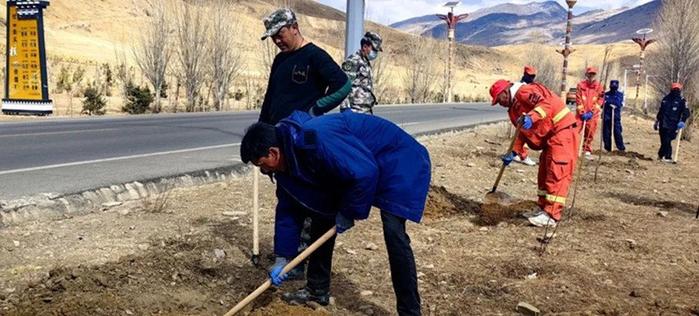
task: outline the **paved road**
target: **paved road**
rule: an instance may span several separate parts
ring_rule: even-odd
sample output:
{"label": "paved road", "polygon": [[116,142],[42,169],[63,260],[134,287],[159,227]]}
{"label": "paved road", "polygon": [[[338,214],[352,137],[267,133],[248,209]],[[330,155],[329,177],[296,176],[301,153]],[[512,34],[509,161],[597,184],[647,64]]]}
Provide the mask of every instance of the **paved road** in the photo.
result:
{"label": "paved road", "polygon": [[[238,152],[243,130],[257,119],[258,112],[242,112],[175,114],[165,114],[150,116],[109,117],[74,119],[57,119],[44,121],[0,123],[0,199],[13,199],[45,192],[74,193],[119,183],[125,183],[229,166],[239,163]],[[419,134],[505,119],[504,109],[480,104],[427,105],[413,106],[391,106],[379,107],[376,114],[394,121],[413,134]]]}

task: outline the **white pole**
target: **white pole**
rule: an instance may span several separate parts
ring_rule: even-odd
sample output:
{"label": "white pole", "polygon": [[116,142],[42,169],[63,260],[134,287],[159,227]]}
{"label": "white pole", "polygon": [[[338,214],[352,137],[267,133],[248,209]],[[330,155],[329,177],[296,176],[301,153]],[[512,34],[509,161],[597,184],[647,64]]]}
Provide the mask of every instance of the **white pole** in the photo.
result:
{"label": "white pole", "polygon": [[624,69],[624,87],[623,91],[625,94],[627,87],[627,73],[628,69]]}
{"label": "white pole", "polygon": [[647,91],[648,87],[648,81],[649,75],[646,74],[645,78],[644,91],[644,101],[643,112],[646,113],[647,113],[647,99],[648,95]]}
{"label": "white pole", "polygon": [[254,166],[253,171],[253,251],[252,249],[253,256],[253,260],[257,260],[257,256],[259,256],[259,168]]}
{"label": "white pole", "polygon": [[347,0],[345,44],[345,58],[357,51],[360,47],[360,42],[364,34],[364,22],[365,0]]}

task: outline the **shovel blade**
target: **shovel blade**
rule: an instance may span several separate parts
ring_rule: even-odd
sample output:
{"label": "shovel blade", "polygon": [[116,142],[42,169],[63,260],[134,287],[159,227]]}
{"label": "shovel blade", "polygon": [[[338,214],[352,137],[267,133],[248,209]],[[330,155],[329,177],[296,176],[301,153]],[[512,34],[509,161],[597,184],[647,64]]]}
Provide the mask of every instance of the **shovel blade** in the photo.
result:
{"label": "shovel blade", "polygon": [[485,195],[485,199],[484,200],[485,204],[498,204],[506,206],[511,205],[517,202],[518,201],[508,194],[503,192],[496,191],[494,192],[489,192]]}

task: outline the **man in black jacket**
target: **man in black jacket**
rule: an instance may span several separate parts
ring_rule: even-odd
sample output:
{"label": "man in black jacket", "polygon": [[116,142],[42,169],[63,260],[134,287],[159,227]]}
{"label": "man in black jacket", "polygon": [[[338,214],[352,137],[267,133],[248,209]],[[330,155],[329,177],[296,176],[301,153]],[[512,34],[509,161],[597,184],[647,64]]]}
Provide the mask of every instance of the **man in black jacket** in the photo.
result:
{"label": "man in black jacket", "polygon": [[294,12],[285,7],[274,12],[264,20],[266,30],[262,37],[262,41],[270,36],[281,52],[276,55],[272,65],[267,89],[258,121],[274,125],[291,114],[295,110],[305,111],[314,116],[322,115],[336,107],[342,102],[351,90],[351,83],[346,75],[330,56],[327,52],[306,40],[301,33]]}
{"label": "man in black jacket", "polygon": [[[305,39],[300,32],[295,13],[286,7],[275,11],[263,20],[266,29],[261,39],[271,38],[280,51],[275,57],[271,68],[267,89],[259,118],[259,122],[275,125],[296,110],[306,112],[313,116],[319,116],[338,106],[347,96],[351,90],[351,82],[339,66],[330,56],[327,52]],[[308,217],[301,235],[302,243],[302,250],[309,242],[311,221]],[[290,279],[300,279],[304,278],[305,264],[297,266],[290,274]],[[277,186],[276,193],[278,200],[289,200],[288,193]],[[297,213],[305,213],[305,208],[296,202]],[[276,257],[275,265],[283,262],[284,258]]]}
{"label": "man in black jacket", "polygon": [[686,101],[681,94],[682,85],[679,83],[673,83],[671,87],[671,92],[666,96],[663,99],[654,124],[654,129],[659,131],[661,145],[658,154],[658,159],[664,162],[673,162],[672,157],[672,150],[671,143],[676,137],[679,130],[684,129],[686,121],[689,116],[689,110],[686,105]]}

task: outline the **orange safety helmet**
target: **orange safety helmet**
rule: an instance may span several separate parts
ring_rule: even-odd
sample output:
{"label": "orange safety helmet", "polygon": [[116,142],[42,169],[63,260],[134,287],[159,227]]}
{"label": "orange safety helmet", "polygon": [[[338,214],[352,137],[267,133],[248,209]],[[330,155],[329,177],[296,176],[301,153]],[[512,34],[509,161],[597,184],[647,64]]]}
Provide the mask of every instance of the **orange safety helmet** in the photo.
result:
{"label": "orange safety helmet", "polygon": [[586,68],[586,74],[597,74],[598,72],[597,68],[592,66]]}
{"label": "orange safety helmet", "polygon": [[500,94],[508,88],[510,87],[511,83],[512,82],[502,79],[500,79],[495,82],[491,87],[489,91],[492,98],[492,105],[498,104],[497,103],[497,98],[499,94]]}
{"label": "orange safety helmet", "polygon": [[537,71],[536,68],[530,65],[525,65],[524,70],[524,74],[530,75],[531,76],[535,76]]}
{"label": "orange safety helmet", "polygon": [[682,84],[675,82],[676,83],[672,83],[671,88],[671,90],[676,90],[674,89],[681,90],[682,90],[683,86]]}

